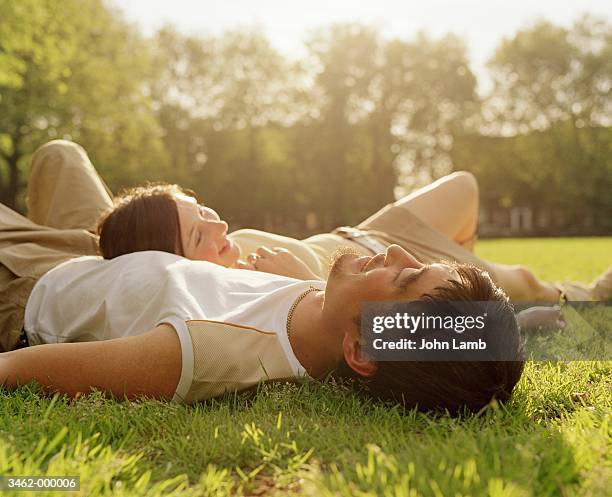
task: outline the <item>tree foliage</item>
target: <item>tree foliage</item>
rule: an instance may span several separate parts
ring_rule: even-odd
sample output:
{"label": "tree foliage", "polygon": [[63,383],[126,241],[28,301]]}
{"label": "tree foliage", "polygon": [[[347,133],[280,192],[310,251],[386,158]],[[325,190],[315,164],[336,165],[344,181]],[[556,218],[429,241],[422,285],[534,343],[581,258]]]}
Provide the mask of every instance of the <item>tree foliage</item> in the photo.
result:
{"label": "tree foliage", "polygon": [[125,182],[136,182],[142,177],[143,165],[147,166],[148,174],[157,175],[156,161],[165,160],[159,137],[161,130],[151,110],[149,99],[141,90],[148,73],[147,52],[140,36],[101,1],[2,0],[0,10],[0,54],[4,70],[0,79],[0,189],[1,202],[13,207],[17,205],[17,194],[23,187],[23,175],[28,157],[35,148],[49,139],[68,138],[77,141],[86,147],[111,185],[118,186]]}
{"label": "tree foliage", "polygon": [[502,41],[490,63],[495,84],[494,90],[485,105],[483,116],[485,120],[483,127],[487,135],[510,135],[514,137],[495,141],[500,145],[491,148],[492,141],[488,137],[464,139],[462,145],[455,147],[455,166],[471,169],[478,174],[489,205],[520,206],[530,207],[536,212],[552,212],[559,222],[575,232],[612,232],[612,145],[610,127],[612,123],[612,26],[604,21],[586,16],[579,19],[570,30],[543,21],[517,33],[514,37]]}

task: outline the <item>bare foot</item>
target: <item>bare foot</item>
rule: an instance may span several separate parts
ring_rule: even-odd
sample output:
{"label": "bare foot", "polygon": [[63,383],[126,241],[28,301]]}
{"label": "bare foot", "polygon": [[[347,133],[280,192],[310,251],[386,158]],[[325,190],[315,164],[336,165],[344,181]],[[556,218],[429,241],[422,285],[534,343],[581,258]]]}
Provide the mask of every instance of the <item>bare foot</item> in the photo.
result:
{"label": "bare foot", "polygon": [[556,305],[551,307],[545,306],[539,306],[531,307],[522,311],[517,314],[517,318],[519,325],[522,330],[532,329],[553,328],[564,328],[566,324],[561,310],[559,306]]}

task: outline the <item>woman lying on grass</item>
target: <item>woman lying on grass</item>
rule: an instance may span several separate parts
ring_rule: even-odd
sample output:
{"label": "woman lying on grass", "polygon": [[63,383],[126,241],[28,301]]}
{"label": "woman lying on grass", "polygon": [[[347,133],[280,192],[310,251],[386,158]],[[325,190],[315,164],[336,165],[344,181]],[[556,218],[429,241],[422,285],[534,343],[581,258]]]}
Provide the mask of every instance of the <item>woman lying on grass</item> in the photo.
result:
{"label": "woman lying on grass", "polygon": [[[472,252],[476,227],[477,201],[465,186],[474,179],[466,173],[453,173],[379,211],[355,228],[339,228],[332,233],[324,233],[300,240],[252,229],[242,229],[228,234],[228,224],[210,207],[199,204],[195,198],[176,185],[157,185],[134,188],[117,197],[112,208],[100,220],[97,227],[101,255],[108,259],[139,250],[159,250],[178,254],[193,260],[206,260],[225,266],[268,272],[305,279],[327,279],[330,258],[339,250],[348,250],[360,255],[371,255],[383,250],[392,243],[398,244],[424,262],[452,261],[470,263],[488,272],[495,283],[501,287],[513,301],[545,302],[558,303],[562,297],[571,300],[604,300],[612,295],[612,270],[589,286],[575,283],[553,284],[538,280],[527,268],[493,263],[478,258]],[[448,233],[467,220],[457,217],[463,204],[473,207],[467,222],[471,227],[471,234],[461,242],[444,236],[433,227],[434,223],[449,222]]]}

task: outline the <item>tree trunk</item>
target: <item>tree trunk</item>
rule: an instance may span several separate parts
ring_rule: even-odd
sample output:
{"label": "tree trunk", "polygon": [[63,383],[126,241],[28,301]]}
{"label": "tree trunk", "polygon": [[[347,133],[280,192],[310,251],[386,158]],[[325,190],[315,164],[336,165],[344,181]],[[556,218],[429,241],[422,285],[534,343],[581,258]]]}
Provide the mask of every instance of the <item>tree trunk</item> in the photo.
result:
{"label": "tree trunk", "polygon": [[17,198],[19,183],[20,176],[18,166],[18,162],[20,157],[19,153],[15,151],[14,153],[10,155],[8,160],[9,170],[9,181],[7,191],[7,200],[6,204],[12,209],[16,209],[17,205]]}
{"label": "tree trunk", "polygon": [[4,204],[12,209],[16,210],[17,204],[17,198],[19,179],[19,172],[17,165],[19,157],[13,154],[5,159],[8,166],[9,177],[7,182],[0,185],[0,201]]}
{"label": "tree trunk", "polygon": [[13,137],[13,143],[12,152],[9,154],[3,154],[3,157],[8,167],[8,182],[2,182],[1,186],[0,195],[2,199],[2,203],[11,208],[17,210],[17,198],[20,181],[20,173],[18,165],[21,154],[19,150],[19,144],[21,140],[21,137]]}

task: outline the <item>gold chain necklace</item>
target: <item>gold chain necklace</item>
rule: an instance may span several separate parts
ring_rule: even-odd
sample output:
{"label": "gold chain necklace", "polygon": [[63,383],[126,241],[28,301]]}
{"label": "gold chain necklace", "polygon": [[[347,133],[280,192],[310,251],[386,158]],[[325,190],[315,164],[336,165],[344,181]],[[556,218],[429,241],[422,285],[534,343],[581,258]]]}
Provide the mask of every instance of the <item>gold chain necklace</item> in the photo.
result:
{"label": "gold chain necklace", "polygon": [[288,314],[286,324],[286,328],[287,336],[290,343],[291,340],[291,322],[295,311],[297,307],[304,298],[311,293],[316,291],[320,291],[320,289],[310,286],[308,289],[299,295],[290,308]]}

